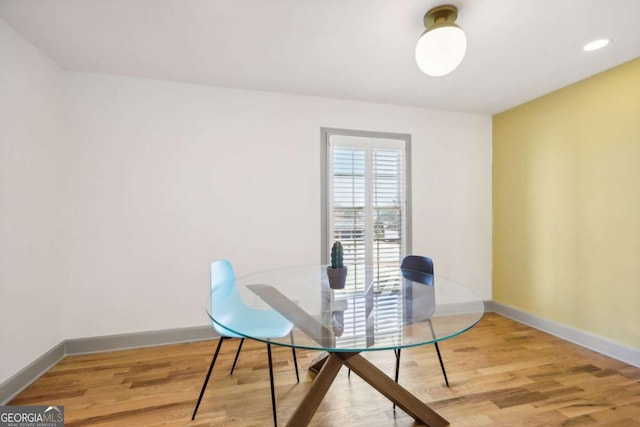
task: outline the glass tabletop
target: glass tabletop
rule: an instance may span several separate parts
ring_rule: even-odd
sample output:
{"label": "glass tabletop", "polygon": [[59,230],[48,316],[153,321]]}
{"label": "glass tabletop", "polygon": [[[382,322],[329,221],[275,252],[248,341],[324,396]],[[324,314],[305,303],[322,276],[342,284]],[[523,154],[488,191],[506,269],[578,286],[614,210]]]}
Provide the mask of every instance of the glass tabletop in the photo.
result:
{"label": "glass tabletop", "polygon": [[[326,264],[269,270],[237,278],[233,282],[233,292],[222,295],[212,291],[207,304],[207,312],[212,321],[238,335],[279,345],[334,352],[355,352],[401,348],[421,345],[454,337],[474,326],[484,314],[484,302],[474,293],[463,285],[442,277],[394,267],[355,265],[349,265],[346,283],[343,289],[332,289],[329,285]],[[284,322],[283,318],[292,324],[292,337],[287,333],[280,337],[259,337],[246,317],[254,315],[265,322]],[[240,321],[228,311],[240,304],[246,321]]]}

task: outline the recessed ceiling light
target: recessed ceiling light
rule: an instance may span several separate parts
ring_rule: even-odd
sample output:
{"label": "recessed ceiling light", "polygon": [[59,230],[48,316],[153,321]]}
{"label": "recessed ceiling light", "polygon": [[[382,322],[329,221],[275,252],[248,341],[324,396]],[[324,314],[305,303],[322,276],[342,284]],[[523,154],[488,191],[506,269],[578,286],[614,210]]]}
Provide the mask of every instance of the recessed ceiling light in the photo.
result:
{"label": "recessed ceiling light", "polygon": [[599,39],[588,43],[584,45],[583,50],[586,51],[593,51],[604,47],[609,44],[610,40],[608,39]]}

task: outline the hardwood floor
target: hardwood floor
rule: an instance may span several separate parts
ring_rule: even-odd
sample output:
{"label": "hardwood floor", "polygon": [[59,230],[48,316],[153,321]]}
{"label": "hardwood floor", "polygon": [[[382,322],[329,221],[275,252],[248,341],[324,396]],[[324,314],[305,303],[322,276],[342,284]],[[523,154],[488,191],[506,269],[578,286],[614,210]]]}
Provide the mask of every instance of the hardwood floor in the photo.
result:
{"label": "hardwood floor", "polygon": [[[640,370],[492,313],[487,313],[481,322],[470,331],[440,345],[451,387],[445,386],[433,345],[403,350],[400,383],[450,421],[451,426],[618,426],[640,426]],[[233,377],[229,373],[238,340],[229,340],[223,347],[195,421],[190,418],[216,343],[212,341],[67,357],[9,403],[16,405],[65,405],[65,426],[136,426],[141,425],[194,426],[272,426],[266,347],[262,343],[246,341]],[[400,411],[394,412],[390,403],[355,375],[348,376],[343,368],[310,424],[317,427],[416,426],[412,418]],[[289,349],[275,347],[274,363],[279,422],[284,425],[310,386],[314,375],[306,369],[317,352],[299,351],[301,383],[297,384]],[[367,353],[366,357],[391,375],[394,367],[393,351]]]}

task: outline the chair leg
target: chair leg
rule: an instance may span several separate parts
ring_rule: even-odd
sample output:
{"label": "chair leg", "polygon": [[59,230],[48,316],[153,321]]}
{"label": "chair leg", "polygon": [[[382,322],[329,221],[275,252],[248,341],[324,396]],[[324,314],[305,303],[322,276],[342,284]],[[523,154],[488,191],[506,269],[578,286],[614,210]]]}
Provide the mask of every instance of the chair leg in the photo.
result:
{"label": "chair leg", "polygon": [[[439,347],[437,342],[434,342],[435,347],[441,368],[447,387],[449,387],[449,384],[442,358],[440,352]],[[435,339],[435,332],[431,321],[429,318],[429,324],[433,338]]]}
{"label": "chair leg", "polygon": [[398,383],[399,375],[400,362],[401,354],[401,349],[398,349],[394,350],[396,357],[395,373],[395,377],[394,378],[396,383]]}
{"label": "chair leg", "polygon": [[244,342],[244,338],[241,338],[236,354],[234,360],[232,367],[230,371],[230,375],[232,375],[236,366],[237,362],[242,346]]}
{"label": "chair leg", "polygon": [[227,337],[220,337],[219,341],[214,354],[208,371],[203,384],[201,391],[192,415],[192,420],[194,420],[205,391],[209,380],[218,355],[223,341]]}
{"label": "chair leg", "polygon": [[297,381],[299,384],[299,376],[297,359],[295,346],[294,345],[294,339],[293,334],[294,333],[290,332],[290,336],[292,347],[292,352],[295,370],[296,374]]}
{"label": "chair leg", "polygon": [[442,358],[440,352],[439,347],[437,342],[435,342],[435,347],[440,364],[445,381],[445,382],[448,388],[449,386],[449,384],[445,369]]}
{"label": "chair leg", "polygon": [[[395,375],[395,382],[398,383],[399,377],[400,360],[401,356],[401,349],[396,349],[398,350],[394,350],[396,356]],[[394,402],[393,406],[393,410],[397,409],[396,408],[396,404]]]}
{"label": "chair leg", "polygon": [[273,370],[272,359],[271,346],[270,342],[267,342],[267,349],[269,366],[270,384],[271,391],[272,409],[273,413],[274,427],[277,427],[277,418],[276,403],[275,394],[274,381]]}

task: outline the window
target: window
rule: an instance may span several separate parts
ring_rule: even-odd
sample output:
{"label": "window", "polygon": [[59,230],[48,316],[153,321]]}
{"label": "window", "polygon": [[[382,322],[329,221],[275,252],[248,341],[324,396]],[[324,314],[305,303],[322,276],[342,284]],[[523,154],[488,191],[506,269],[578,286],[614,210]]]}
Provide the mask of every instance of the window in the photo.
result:
{"label": "window", "polygon": [[[365,283],[373,283],[376,294],[373,304],[373,313],[379,320],[375,322],[379,330],[373,332],[377,341],[395,338],[385,336],[385,323],[402,322],[402,285],[396,270],[404,256],[410,252],[409,178],[409,159],[410,135],[395,134],[322,128],[322,207],[322,243],[323,263],[329,263],[330,246],[338,239],[344,247],[344,263],[352,270],[345,291],[355,294],[364,290]],[[351,321],[349,313],[345,313],[345,333],[341,339],[365,339],[361,332],[367,326],[356,319],[364,318],[354,313],[360,308],[358,304],[353,304],[354,316]],[[373,266],[372,270],[365,270],[364,265]]]}
{"label": "window", "polygon": [[345,264],[364,264],[374,266],[380,273],[387,267],[397,267],[409,249],[409,237],[408,171],[409,135],[330,129],[322,128],[323,162],[323,262],[328,263],[331,244],[336,240],[342,241],[345,251]]}

